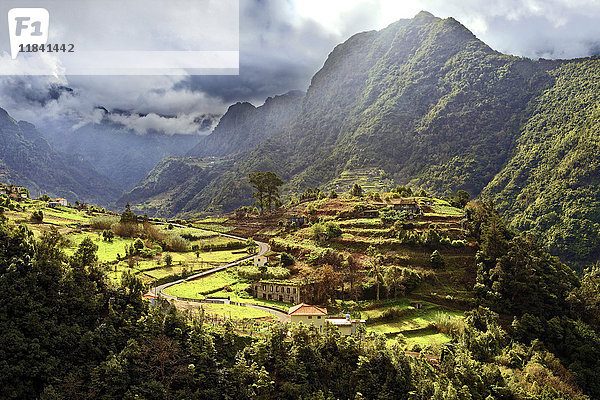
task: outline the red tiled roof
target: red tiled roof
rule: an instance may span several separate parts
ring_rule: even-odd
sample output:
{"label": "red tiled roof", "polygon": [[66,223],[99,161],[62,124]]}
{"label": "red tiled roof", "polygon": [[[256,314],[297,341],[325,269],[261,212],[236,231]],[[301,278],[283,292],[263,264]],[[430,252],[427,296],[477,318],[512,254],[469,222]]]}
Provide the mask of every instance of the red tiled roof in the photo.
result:
{"label": "red tiled roof", "polygon": [[327,315],[327,310],[328,309],[302,303],[301,303],[297,305],[290,308],[288,312],[289,315]]}

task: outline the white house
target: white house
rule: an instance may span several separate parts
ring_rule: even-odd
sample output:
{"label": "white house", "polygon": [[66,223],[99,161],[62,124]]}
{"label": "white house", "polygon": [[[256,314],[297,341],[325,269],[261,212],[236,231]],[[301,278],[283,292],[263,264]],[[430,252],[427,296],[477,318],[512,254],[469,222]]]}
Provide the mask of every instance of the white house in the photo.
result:
{"label": "white house", "polygon": [[266,265],[267,261],[267,257],[266,257],[262,255],[257,255],[259,256],[254,256],[253,261],[253,265],[256,267],[261,267]]}
{"label": "white house", "polygon": [[60,204],[62,206],[66,206],[64,207],[68,206],[68,203],[66,199],[62,198],[56,198],[55,201],[56,202]]}
{"label": "white house", "polygon": [[358,327],[365,324],[367,321],[360,319],[351,319],[349,314],[344,317],[332,317],[325,319],[325,323],[331,324],[337,327],[342,335],[348,336],[352,335],[355,336],[359,336],[361,333]]}
{"label": "white house", "polygon": [[313,325],[321,332],[325,323],[325,320],[327,316],[327,310],[328,309],[302,303],[301,303],[294,306],[289,309],[288,314],[291,318],[291,322],[296,324],[301,322],[306,325]]}

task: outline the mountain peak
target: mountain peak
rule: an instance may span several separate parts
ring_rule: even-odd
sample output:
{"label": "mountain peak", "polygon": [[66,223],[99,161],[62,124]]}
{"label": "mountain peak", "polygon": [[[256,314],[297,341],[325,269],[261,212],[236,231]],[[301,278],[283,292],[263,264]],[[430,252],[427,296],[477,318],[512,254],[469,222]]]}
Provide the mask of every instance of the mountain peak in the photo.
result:
{"label": "mountain peak", "polygon": [[413,17],[414,20],[422,19],[423,20],[434,20],[438,19],[438,18],[428,11],[422,10]]}

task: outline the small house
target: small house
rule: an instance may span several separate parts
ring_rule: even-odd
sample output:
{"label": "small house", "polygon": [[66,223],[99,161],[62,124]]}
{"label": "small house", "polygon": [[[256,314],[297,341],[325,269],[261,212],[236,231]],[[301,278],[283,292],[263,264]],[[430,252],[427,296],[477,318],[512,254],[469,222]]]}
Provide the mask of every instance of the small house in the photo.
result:
{"label": "small house", "polygon": [[55,202],[59,203],[60,206],[64,206],[64,207],[68,206],[68,203],[66,199],[62,198],[57,198],[56,197]]}
{"label": "small house", "polygon": [[288,314],[290,316],[291,322],[297,324],[301,322],[306,325],[312,325],[316,327],[319,331],[322,331],[324,326],[327,315],[327,309],[325,308],[315,306],[301,303],[294,306],[289,309]]}
{"label": "small house", "polygon": [[258,255],[253,257],[253,263],[254,267],[262,267],[266,265],[267,263],[267,257],[266,257],[262,255]]}
{"label": "small house", "polygon": [[411,198],[403,198],[393,203],[393,209],[399,211],[406,211],[410,213],[417,214],[421,214],[422,212],[421,208],[416,200]]}
{"label": "small house", "polygon": [[50,208],[56,208],[60,206],[61,205],[60,203],[56,201],[51,201],[53,202],[48,202],[47,207]]}
{"label": "small house", "polygon": [[352,319],[348,313],[345,317],[330,317],[325,320],[325,322],[337,327],[342,335],[349,336],[356,336],[360,335],[360,331],[357,327],[365,325],[366,321],[361,319]]}

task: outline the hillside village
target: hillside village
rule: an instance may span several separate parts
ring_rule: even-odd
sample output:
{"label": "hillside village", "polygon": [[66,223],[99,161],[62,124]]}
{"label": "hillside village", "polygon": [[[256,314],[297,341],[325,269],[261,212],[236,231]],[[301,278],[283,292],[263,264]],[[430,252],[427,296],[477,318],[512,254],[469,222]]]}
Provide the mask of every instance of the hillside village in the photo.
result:
{"label": "hillside village", "polygon": [[474,249],[464,225],[462,210],[452,207],[447,201],[423,195],[415,197],[399,189],[389,193],[369,192],[359,196],[346,195],[330,198],[316,193],[294,203],[261,215],[248,207],[225,216],[195,220],[164,220],[134,215],[129,209],[120,214],[77,202],[73,204],[62,198],[29,198],[23,187],[3,186],[5,210],[4,216],[14,223],[26,223],[36,236],[55,230],[63,235],[66,254],[71,254],[81,242],[90,239],[98,248],[98,261],[115,285],[125,276],[136,276],[150,288],[145,298],[154,301],[167,301],[192,314],[201,312],[211,316],[217,326],[228,320],[236,322],[242,332],[256,335],[265,324],[287,322],[313,325],[321,331],[328,323],[343,334],[362,335],[371,332],[383,333],[391,340],[410,345],[408,350],[425,346],[438,346],[451,338],[436,327],[438,320],[460,318],[465,307],[469,302],[474,280]]}

